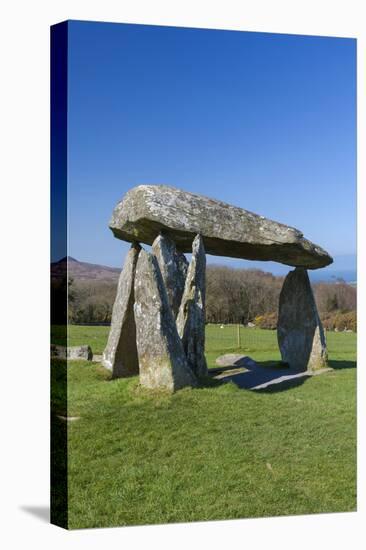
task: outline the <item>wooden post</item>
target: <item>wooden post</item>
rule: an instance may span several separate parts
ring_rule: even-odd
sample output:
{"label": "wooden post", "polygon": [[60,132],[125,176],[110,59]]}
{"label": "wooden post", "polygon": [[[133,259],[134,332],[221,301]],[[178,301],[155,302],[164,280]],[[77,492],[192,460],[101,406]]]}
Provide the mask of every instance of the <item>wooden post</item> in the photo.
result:
{"label": "wooden post", "polygon": [[238,324],[237,327],[237,337],[238,347],[240,350],[241,346],[241,341],[240,328],[240,324]]}

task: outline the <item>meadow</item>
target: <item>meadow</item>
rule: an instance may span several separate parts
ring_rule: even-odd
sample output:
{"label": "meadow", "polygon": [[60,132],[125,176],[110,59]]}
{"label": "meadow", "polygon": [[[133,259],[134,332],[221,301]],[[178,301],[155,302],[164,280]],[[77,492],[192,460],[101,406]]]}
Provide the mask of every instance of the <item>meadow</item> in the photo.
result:
{"label": "meadow", "polygon": [[[240,389],[232,382],[221,383],[210,378],[197,389],[184,389],[173,395],[147,392],[138,386],[138,377],[114,380],[100,364],[80,361],[68,362],[67,415],[76,419],[68,422],[68,526],[72,529],[78,528],[227,519],[349,511],[356,510],[356,335],[352,333],[327,333],[331,372],[302,380],[295,388],[254,391]],[[239,349],[236,326],[207,325],[206,352],[209,367],[215,367],[215,357],[228,352],[242,352],[261,362],[280,360],[275,331],[241,328]],[[102,354],[110,327],[69,326],[69,345],[89,344],[95,354]],[[62,413],[63,396],[58,392],[57,379],[61,368],[60,361],[52,366],[54,413]],[[53,343],[64,343],[54,326]]]}

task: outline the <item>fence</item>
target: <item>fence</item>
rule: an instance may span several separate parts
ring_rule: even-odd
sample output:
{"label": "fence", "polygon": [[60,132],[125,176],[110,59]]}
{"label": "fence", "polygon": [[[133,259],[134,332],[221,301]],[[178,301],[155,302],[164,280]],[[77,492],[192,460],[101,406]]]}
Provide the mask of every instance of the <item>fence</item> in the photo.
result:
{"label": "fence", "polygon": [[238,349],[250,351],[259,349],[264,350],[273,350],[278,348],[277,339],[277,332],[274,330],[264,330],[254,327],[249,327],[238,324],[226,324],[224,325],[206,324],[206,351],[217,351],[233,349]]}
{"label": "fence", "polygon": [[[241,349],[243,351],[278,351],[277,330],[263,329],[255,327],[249,327],[237,324],[218,325],[214,324],[206,324],[206,351],[211,352],[216,351]],[[330,354],[343,352],[344,353],[355,353],[357,342],[357,334],[353,332],[343,332],[325,331],[328,351]]]}
{"label": "fence", "polygon": [[[255,327],[250,327],[239,324],[207,324],[205,334],[205,344],[206,352],[217,352],[219,355],[221,352],[239,350],[243,352],[267,351],[278,352],[277,331],[268,329],[262,329]],[[108,324],[97,324],[70,325],[69,339],[71,338],[70,345],[78,345],[80,340],[81,343],[89,342],[93,350],[98,349],[103,350],[106,344],[109,330]],[[341,352],[354,353],[356,348],[357,337],[356,333],[326,331],[327,346],[330,353],[337,353]],[[61,343],[57,337],[54,343]],[[55,332],[57,327],[52,327]]]}

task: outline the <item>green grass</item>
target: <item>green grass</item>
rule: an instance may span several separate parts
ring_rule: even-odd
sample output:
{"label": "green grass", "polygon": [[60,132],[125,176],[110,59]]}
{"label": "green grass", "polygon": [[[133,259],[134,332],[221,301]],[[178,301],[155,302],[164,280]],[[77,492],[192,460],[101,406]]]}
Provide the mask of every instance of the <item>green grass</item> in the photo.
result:
{"label": "green grass", "polygon": [[[152,394],[139,388],[137,377],[112,381],[108,372],[99,365],[86,362],[68,362],[68,415],[81,418],[68,424],[69,528],[95,527],[286,515],[356,510],[356,392],[355,335],[350,333],[328,333],[330,359],[335,371],[308,379],[304,383],[286,391],[256,392],[239,389],[232,383],[196,389],[184,389],[173,395]],[[242,351],[261,361],[279,359],[275,332],[245,328],[251,333],[242,332]],[[216,356],[229,351],[235,351],[235,328],[208,326],[206,343],[209,365],[213,367]],[[95,353],[102,353],[109,327],[70,327],[70,345],[90,344]]]}
{"label": "green grass", "polygon": [[[107,342],[109,330],[109,326],[87,326],[69,325],[68,330],[68,341],[69,346],[75,346],[87,344],[91,347],[94,354],[102,354]],[[58,345],[66,345],[65,336],[65,331],[64,327],[55,325],[51,327],[51,342]]]}
{"label": "green grass", "polygon": [[[242,327],[240,328],[241,348],[238,348],[237,325],[227,325],[222,329],[217,325],[208,324],[206,328],[206,354],[209,367],[214,367],[217,356],[223,353],[237,352],[238,351],[251,356],[258,361],[279,360],[280,354],[278,349],[276,331]],[[109,326],[85,326],[69,325],[68,330],[69,346],[89,344],[95,354],[99,355],[103,353],[107,341],[109,330]],[[342,355],[342,360],[354,359],[356,347],[356,333],[343,333],[327,332],[327,343],[330,356]],[[53,344],[67,345],[64,337],[65,331],[63,327],[53,326],[51,337]]]}

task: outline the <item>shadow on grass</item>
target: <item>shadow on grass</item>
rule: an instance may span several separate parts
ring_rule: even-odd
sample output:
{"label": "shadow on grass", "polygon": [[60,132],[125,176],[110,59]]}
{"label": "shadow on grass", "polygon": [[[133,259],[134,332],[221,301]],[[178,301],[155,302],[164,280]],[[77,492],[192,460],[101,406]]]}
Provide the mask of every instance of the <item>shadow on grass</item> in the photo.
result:
{"label": "shadow on grass", "polygon": [[[256,363],[252,365],[246,363],[246,372],[234,373],[228,372],[239,365],[234,364],[232,367],[223,367],[220,371],[220,380],[212,379],[219,383],[218,385],[228,382],[232,382],[237,385],[240,389],[246,389],[253,390],[257,392],[266,392],[271,393],[285,391],[304,384],[312,375],[303,371],[297,371],[292,369],[280,362],[275,360],[271,360]],[[335,370],[354,368],[356,367],[356,361],[347,361],[329,360],[329,367]],[[220,369],[212,369],[211,375],[217,374]],[[228,373],[226,377],[224,373],[227,369]]]}
{"label": "shadow on grass", "polygon": [[331,368],[336,370],[343,369],[348,369],[355,368],[357,367],[357,363],[356,361],[338,360],[329,360],[328,363]]}
{"label": "shadow on grass", "polygon": [[[306,379],[309,375],[295,371],[284,365],[278,361],[269,361],[246,363],[244,372],[231,372],[237,367],[242,366],[241,362],[237,362],[230,367],[224,367],[221,369],[213,369],[209,374],[221,376],[219,380],[212,378],[212,381],[219,382],[220,385],[226,382],[232,382],[241,389],[246,389],[260,391],[279,391],[303,384]],[[227,375],[224,374],[227,370]]]}
{"label": "shadow on grass", "polygon": [[217,379],[212,376],[210,376],[210,372],[207,376],[201,376],[199,379],[199,383],[198,387],[201,388],[213,388],[221,386],[227,382],[229,380],[223,379]]}

